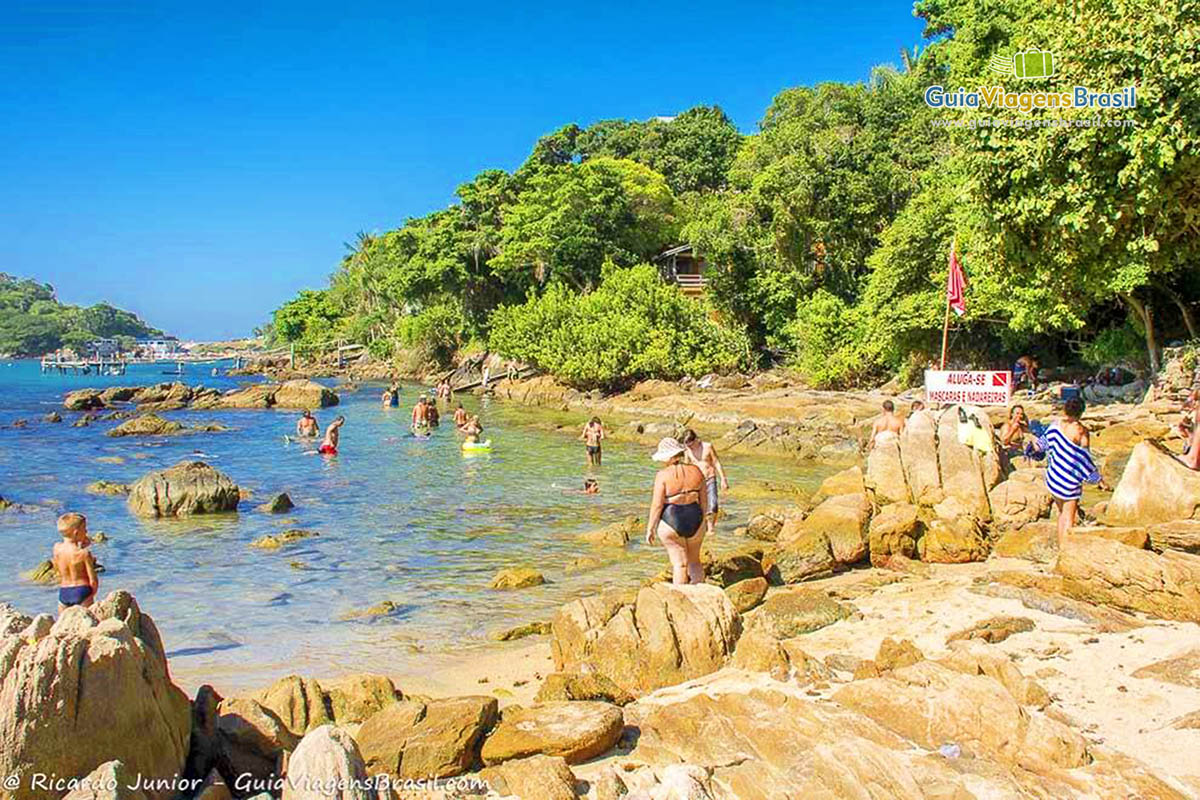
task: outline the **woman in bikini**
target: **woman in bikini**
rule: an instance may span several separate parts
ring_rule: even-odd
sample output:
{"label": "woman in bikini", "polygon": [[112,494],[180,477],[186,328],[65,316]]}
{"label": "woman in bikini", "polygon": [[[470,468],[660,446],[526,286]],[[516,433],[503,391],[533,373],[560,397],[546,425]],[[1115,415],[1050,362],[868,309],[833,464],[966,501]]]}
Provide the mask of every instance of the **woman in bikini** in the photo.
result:
{"label": "woman in bikini", "polygon": [[708,511],[704,475],[694,464],[682,463],[686,448],[675,438],[663,438],[651,458],[666,464],[655,477],[646,535],[647,544],[654,544],[655,534],[667,551],[672,567],[672,578],[674,584],[703,583],[705,577],[700,555],[704,534],[703,528]]}

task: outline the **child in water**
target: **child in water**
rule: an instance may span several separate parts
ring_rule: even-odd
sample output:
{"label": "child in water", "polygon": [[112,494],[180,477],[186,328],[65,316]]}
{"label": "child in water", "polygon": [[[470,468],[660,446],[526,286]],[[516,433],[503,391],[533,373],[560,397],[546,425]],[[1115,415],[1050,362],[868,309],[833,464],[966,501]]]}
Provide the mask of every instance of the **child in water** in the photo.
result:
{"label": "child in water", "polygon": [[583,494],[598,494],[600,490],[597,481],[591,477],[584,480],[583,489]]}
{"label": "child in water", "polygon": [[98,592],[99,584],[94,557],[89,548],[91,541],[88,535],[86,518],[81,514],[70,512],[59,517],[57,527],[63,541],[54,545],[52,560],[59,578],[59,597],[58,610],[60,614],[68,607],[78,605],[86,608],[92,605]]}

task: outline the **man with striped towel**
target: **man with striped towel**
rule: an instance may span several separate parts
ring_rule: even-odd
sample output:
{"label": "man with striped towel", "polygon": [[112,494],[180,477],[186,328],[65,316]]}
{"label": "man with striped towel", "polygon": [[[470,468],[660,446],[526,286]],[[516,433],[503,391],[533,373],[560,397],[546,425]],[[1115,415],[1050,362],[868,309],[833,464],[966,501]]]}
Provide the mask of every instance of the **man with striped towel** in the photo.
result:
{"label": "man with striped towel", "polygon": [[1057,524],[1057,539],[1060,553],[1064,546],[1067,534],[1075,523],[1083,483],[1096,483],[1104,490],[1109,490],[1094,462],[1089,450],[1090,438],[1088,429],[1079,421],[1084,409],[1083,401],[1077,397],[1070,397],[1064,403],[1064,420],[1054,424],[1037,439],[1037,449],[1049,454],[1049,461],[1046,472],[1046,484],[1059,514]]}

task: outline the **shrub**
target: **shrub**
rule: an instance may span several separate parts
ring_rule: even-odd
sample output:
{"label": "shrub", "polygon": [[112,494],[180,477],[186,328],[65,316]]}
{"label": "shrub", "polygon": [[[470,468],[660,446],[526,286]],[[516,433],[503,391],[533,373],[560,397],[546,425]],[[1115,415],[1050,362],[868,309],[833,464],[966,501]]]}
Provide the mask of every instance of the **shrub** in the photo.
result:
{"label": "shrub", "polygon": [[1092,367],[1100,367],[1120,364],[1137,365],[1144,365],[1147,358],[1144,337],[1128,322],[1122,326],[1102,331],[1094,340],[1083,347],[1081,353],[1083,360]]}
{"label": "shrub", "polygon": [[676,287],[663,283],[654,267],[646,265],[623,269],[607,265],[598,289],[581,295],[560,284],[551,285],[541,297],[530,297],[523,305],[498,308],[491,318],[490,349],[531,364],[578,388],[612,388],[624,382],[649,377],[671,379],[745,367],[749,356],[749,342],[743,331],[721,325],[712,319],[710,306],[683,296]]}
{"label": "shrub", "polygon": [[412,350],[419,357],[442,366],[449,366],[462,339],[467,322],[461,306],[452,300],[446,300],[429,306],[417,313],[400,317],[396,323],[396,336],[401,345]]}

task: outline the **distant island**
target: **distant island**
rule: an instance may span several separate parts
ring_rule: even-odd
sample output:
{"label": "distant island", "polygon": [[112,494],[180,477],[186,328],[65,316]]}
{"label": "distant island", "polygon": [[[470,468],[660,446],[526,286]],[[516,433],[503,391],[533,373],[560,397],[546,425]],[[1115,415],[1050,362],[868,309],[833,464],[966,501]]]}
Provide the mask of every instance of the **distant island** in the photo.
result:
{"label": "distant island", "polygon": [[128,350],[137,339],[165,337],[163,331],[151,327],[135,314],[103,302],[85,307],[60,303],[51,285],[0,273],[0,353],[12,356],[35,356],[66,348],[86,356],[102,339]]}

